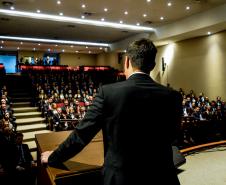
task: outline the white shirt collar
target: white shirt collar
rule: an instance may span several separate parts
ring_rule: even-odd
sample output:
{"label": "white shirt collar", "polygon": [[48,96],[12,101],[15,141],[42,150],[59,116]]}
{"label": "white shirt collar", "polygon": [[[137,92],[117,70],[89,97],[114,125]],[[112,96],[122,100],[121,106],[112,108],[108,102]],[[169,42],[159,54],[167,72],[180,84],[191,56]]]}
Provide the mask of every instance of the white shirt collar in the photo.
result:
{"label": "white shirt collar", "polygon": [[135,72],[134,72],[128,77],[129,79],[132,75],[139,74],[144,74],[150,76],[149,74],[139,71]]}

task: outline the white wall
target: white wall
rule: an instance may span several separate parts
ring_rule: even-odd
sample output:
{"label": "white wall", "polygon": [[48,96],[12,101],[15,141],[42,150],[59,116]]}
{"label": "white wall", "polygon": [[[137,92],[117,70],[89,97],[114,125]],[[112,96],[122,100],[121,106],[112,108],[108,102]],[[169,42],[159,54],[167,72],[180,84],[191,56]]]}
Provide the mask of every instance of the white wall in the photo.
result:
{"label": "white wall", "polygon": [[[156,61],[157,63],[156,67],[151,74],[152,77],[161,83],[165,85],[169,83],[173,88],[178,89],[181,87],[183,89],[187,92],[192,89],[197,94],[202,92],[211,99],[215,99],[218,95],[222,97],[222,99],[226,100],[226,41],[226,32],[221,32],[216,34],[208,36],[183,41],[161,47],[158,48],[158,52]],[[163,56],[164,60],[167,64],[165,72],[162,72],[161,66],[162,62],[161,62]]]}
{"label": "white wall", "polygon": [[96,55],[94,54],[77,54],[67,53],[64,53],[60,54],[60,63],[61,65],[76,66],[80,66],[84,65],[89,66],[95,66],[96,64]]}
{"label": "white wall", "polygon": [[101,66],[101,65],[106,66],[110,66],[116,69],[121,70],[122,70],[123,62],[118,60],[118,53],[100,53],[102,54],[98,54],[97,57],[97,61],[96,65]]}

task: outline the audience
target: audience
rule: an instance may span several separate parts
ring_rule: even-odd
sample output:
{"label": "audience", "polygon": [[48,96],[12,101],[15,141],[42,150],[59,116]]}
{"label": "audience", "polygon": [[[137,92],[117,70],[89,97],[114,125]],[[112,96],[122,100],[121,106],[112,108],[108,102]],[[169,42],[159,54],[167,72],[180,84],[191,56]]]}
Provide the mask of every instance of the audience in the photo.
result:
{"label": "audience", "polygon": [[224,139],[226,131],[226,115],[224,114],[225,110],[225,102],[223,102],[219,96],[214,100],[210,101],[208,97],[203,94],[205,93],[201,93],[197,97],[192,89],[187,95],[185,94],[181,87],[179,90],[183,98],[182,104],[183,108],[183,114],[181,126],[181,134],[180,143],[181,147],[185,147],[215,140]]}
{"label": "audience", "polygon": [[[101,84],[113,82],[117,80],[124,80],[122,77],[113,71],[88,71],[81,70],[77,71],[43,71],[35,74],[33,71],[29,71],[29,75],[32,81],[32,86],[34,90],[33,98],[35,103],[46,119],[47,128],[54,131],[69,130],[73,129],[74,127],[84,116],[96,95],[98,88]],[[183,111],[181,127],[181,135],[178,139],[178,144],[181,148],[205,142],[211,139],[217,139],[216,135],[220,135],[223,137],[226,128],[223,123],[225,119],[225,104],[219,96],[214,100],[208,100],[210,99],[201,92],[197,97],[192,89],[186,94],[181,87],[179,90],[183,98],[182,104],[183,108]]]}

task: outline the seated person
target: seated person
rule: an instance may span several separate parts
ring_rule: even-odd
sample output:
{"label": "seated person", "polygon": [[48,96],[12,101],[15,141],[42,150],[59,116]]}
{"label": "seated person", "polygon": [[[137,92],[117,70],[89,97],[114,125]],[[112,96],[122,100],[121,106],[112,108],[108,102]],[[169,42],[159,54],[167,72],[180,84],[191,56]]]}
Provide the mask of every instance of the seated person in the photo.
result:
{"label": "seated person", "polygon": [[[10,176],[15,174],[16,162],[16,151],[14,143],[15,141],[15,136],[8,124],[7,124],[2,120],[0,120],[0,152],[0,170],[1,174],[5,174],[7,179]],[[5,183],[4,179],[3,180]],[[2,180],[1,183],[2,185]]]}
{"label": "seated person", "polygon": [[32,167],[36,166],[35,165],[33,158],[30,152],[30,150],[27,144],[23,144],[23,134],[20,132],[19,131],[16,135],[15,144],[16,142],[17,153],[16,153],[17,155],[16,160],[17,158],[16,170],[17,174],[16,172],[18,182],[21,182],[18,184],[23,184],[30,185],[34,184],[34,173]]}

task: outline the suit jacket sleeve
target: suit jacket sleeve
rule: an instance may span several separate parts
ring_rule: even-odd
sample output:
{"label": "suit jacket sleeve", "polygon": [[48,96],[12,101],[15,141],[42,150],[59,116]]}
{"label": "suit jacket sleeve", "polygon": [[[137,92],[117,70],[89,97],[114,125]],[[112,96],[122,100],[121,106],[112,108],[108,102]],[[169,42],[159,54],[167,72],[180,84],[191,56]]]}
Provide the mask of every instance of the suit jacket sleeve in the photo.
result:
{"label": "suit jacket sleeve", "polygon": [[100,86],[99,92],[95,98],[93,103],[83,119],[76,127],[73,131],[67,138],[67,139],[60,144],[49,157],[48,162],[49,165],[55,165],[63,162],[71,158],[82,150],[92,139],[98,132],[102,127],[103,120],[104,98],[104,94],[102,89]]}

